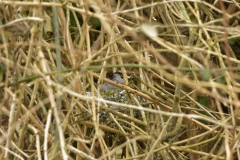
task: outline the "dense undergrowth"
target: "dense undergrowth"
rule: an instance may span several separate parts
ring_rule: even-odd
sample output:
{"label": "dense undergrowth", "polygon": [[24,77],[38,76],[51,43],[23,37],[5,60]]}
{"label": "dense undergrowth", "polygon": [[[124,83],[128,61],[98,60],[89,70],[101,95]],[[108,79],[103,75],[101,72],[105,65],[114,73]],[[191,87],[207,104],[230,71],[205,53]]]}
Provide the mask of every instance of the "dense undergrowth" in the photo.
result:
{"label": "dense undergrowth", "polygon": [[[74,159],[78,160],[87,159],[136,159],[171,160],[188,159],[192,160],[201,159],[240,159],[239,140],[239,110],[240,104],[238,95],[240,91],[239,76],[240,54],[239,50],[240,44],[239,11],[240,5],[238,1],[204,1],[194,0],[190,1],[124,0],[81,0],[77,1],[47,2],[33,1],[0,1],[0,43],[0,152],[0,159]],[[115,71],[122,72],[124,80],[124,84],[115,83],[108,79]],[[102,83],[109,83],[119,87],[119,89],[104,92],[100,90]]]}

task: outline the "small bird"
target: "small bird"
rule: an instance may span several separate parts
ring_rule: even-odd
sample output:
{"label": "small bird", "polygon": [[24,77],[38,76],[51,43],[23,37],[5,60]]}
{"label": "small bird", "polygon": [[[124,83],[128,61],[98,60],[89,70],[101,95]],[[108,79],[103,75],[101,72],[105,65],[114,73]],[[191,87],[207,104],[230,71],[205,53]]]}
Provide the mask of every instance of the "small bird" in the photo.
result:
{"label": "small bird", "polygon": [[[115,72],[110,76],[110,80],[114,81],[121,84],[124,84],[124,81],[123,76],[121,72]],[[116,89],[120,89],[119,88],[113,85],[106,83],[105,83],[101,86],[100,91],[104,92],[108,90]]]}

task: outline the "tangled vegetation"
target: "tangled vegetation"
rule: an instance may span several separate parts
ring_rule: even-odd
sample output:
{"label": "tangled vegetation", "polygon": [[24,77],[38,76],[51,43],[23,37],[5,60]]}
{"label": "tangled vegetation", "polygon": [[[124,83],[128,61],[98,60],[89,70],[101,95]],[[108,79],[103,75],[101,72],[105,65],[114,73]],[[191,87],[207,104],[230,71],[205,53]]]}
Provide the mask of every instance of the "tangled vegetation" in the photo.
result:
{"label": "tangled vegetation", "polygon": [[[155,0],[81,0],[45,2],[37,1],[4,1],[0,2],[0,114],[0,159],[45,159],[73,159],[79,160],[88,159],[92,160],[113,159],[129,160],[133,159],[158,160],[186,160],[207,159],[224,160],[240,159],[239,141],[240,137],[239,100],[240,87],[239,62],[240,34],[239,19],[240,3],[236,0],[211,0],[207,1],[193,0],[171,0],[167,1]],[[108,78],[115,72],[122,72],[124,84],[116,83]],[[100,87],[104,83],[109,83],[119,88],[102,92]]]}

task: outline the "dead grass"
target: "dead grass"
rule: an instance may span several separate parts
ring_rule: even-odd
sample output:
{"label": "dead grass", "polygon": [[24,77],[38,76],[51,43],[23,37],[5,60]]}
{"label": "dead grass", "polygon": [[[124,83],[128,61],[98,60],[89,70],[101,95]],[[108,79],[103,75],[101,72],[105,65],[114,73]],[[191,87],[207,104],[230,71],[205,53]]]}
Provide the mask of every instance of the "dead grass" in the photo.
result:
{"label": "dead grass", "polygon": [[[136,159],[157,160],[188,159],[192,160],[201,159],[240,159],[239,144],[239,100],[238,96],[240,91],[239,60],[239,48],[240,44],[239,35],[239,1],[211,1],[207,2],[199,1],[159,1],[141,0],[121,1],[82,0],[61,2],[0,1],[1,28],[0,77],[0,155],[1,159],[74,159],[78,160],[87,159]],[[107,96],[100,92],[101,84],[105,81],[126,90],[118,98],[110,92]],[[115,83],[106,78],[110,74],[117,71],[123,72],[124,85]],[[98,79],[96,85],[93,79]]]}

